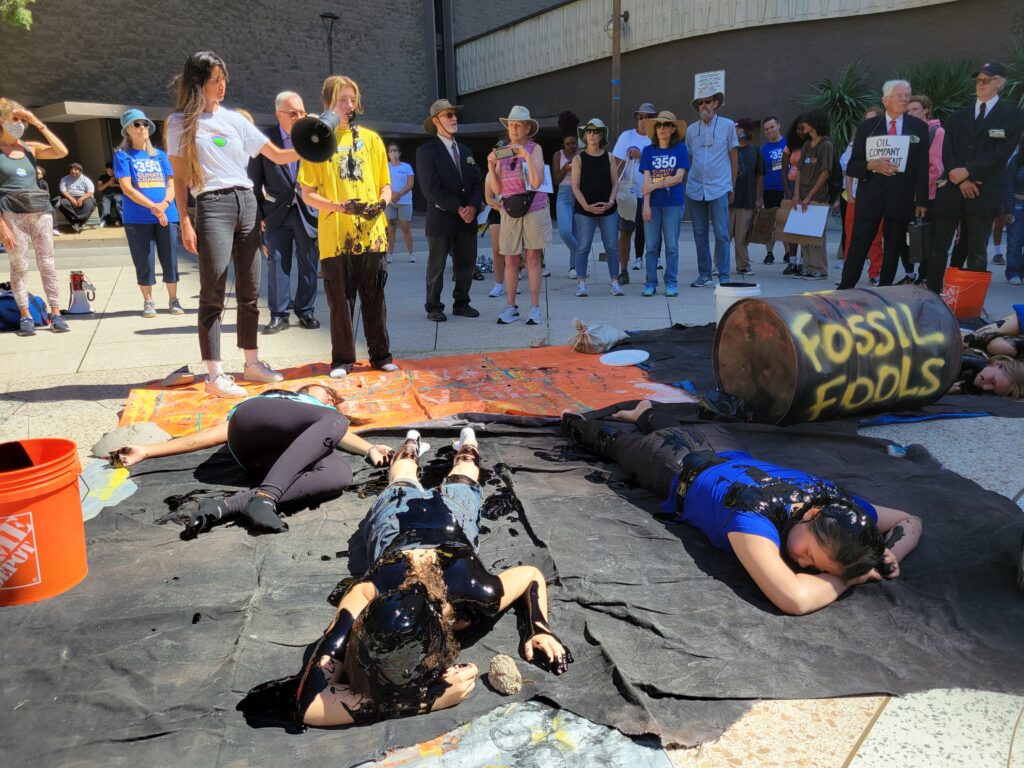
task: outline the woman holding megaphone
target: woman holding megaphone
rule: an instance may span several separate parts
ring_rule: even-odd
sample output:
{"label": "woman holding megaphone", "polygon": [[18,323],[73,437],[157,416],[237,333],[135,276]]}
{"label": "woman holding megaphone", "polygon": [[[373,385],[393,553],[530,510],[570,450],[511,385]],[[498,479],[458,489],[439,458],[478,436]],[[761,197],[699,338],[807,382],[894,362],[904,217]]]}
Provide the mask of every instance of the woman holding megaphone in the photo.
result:
{"label": "woman holding megaphone", "polygon": [[[177,80],[177,110],[167,119],[165,142],[175,178],[175,202],[181,218],[181,236],[184,247],[199,257],[200,278],[199,337],[202,356],[209,370],[206,392],[217,397],[240,398],[247,392],[223,371],[220,350],[220,325],[224,304],[228,265],[233,262],[235,269],[237,312],[237,341],[245,356],[243,380],[265,383],[281,381],[284,377],[259,359],[257,345],[260,266],[257,256],[260,242],[256,200],[247,170],[249,159],[260,154],[279,165],[299,161],[296,152],[279,148],[235,110],[221,108],[229,76],[224,61],[212,51],[198,51],[187,59],[182,73]],[[188,216],[188,192],[192,193],[196,202],[195,227]]]}

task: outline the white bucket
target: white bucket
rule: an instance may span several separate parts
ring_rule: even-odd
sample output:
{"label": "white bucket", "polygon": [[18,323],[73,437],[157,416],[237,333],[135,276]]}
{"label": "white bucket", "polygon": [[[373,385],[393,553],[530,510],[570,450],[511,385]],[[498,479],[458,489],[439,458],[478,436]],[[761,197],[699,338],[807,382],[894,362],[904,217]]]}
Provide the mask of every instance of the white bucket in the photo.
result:
{"label": "white bucket", "polygon": [[718,285],[715,289],[714,294],[716,306],[716,324],[721,322],[723,316],[730,306],[741,299],[759,297],[763,294],[759,284],[754,283],[729,282]]}

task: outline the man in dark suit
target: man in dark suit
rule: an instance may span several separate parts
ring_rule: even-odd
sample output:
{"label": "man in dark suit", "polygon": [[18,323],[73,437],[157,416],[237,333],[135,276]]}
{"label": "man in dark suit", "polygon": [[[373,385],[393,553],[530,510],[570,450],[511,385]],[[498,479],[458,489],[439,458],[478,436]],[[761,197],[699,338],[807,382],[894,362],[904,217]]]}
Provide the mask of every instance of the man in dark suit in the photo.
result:
{"label": "man in dark suit", "polygon": [[[298,163],[278,165],[258,155],[249,162],[249,175],[253,182],[264,241],[268,252],[268,302],[271,318],[263,333],[274,334],[289,328],[289,311],[293,309],[302,328],[315,329],[321,326],[314,313],[317,290],[318,257],[316,213],[303,202],[296,186]],[[267,132],[268,138],[280,147],[292,148],[290,136],[293,125],[306,114],[301,96],[286,90],[276,96],[275,109],[278,124]],[[293,303],[291,292],[291,274],[293,260],[296,267],[296,291]]]}
{"label": "man in dark suit", "polygon": [[[854,218],[850,243],[843,268],[839,289],[854,288],[860,279],[864,264],[881,222],[883,229],[884,252],[879,282],[883,286],[892,285],[897,271],[901,243],[906,237],[908,223],[915,216],[923,218],[928,211],[929,130],[925,122],[906,113],[911,95],[911,84],[902,80],[892,80],[884,83],[882,100],[885,110],[883,115],[867,119],[857,126],[846,175],[858,180]],[[896,157],[869,157],[868,144],[876,145],[878,136],[899,137],[890,143],[894,146],[908,142],[905,166],[902,171]],[[870,154],[884,154],[884,151],[874,151]]]}
{"label": "man in dark suit", "polygon": [[452,314],[478,318],[479,312],[469,304],[477,251],[476,236],[476,216],[482,206],[483,188],[479,171],[469,149],[455,140],[458,124],[458,112],[463,107],[451,105],[447,99],[441,99],[432,104],[423,128],[434,137],[417,148],[415,177],[427,202],[425,232],[428,243],[425,308],[429,321],[440,322],[447,321],[441,296],[444,269],[449,250],[453,256],[454,287]]}
{"label": "man in dark suit", "polygon": [[942,291],[949,249],[957,227],[963,219],[962,239],[966,234],[967,252],[966,270],[986,272],[988,239],[995,217],[1002,212],[1003,181],[1007,162],[1024,130],[1024,110],[1000,99],[999,94],[1006,82],[1006,68],[998,62],[988,62],[975,73],[976,101],[955,112],[946,119],[943,147],[943,174],[939,179],[932,214],[932,248],[927,265],[927,287],[938,294]]}

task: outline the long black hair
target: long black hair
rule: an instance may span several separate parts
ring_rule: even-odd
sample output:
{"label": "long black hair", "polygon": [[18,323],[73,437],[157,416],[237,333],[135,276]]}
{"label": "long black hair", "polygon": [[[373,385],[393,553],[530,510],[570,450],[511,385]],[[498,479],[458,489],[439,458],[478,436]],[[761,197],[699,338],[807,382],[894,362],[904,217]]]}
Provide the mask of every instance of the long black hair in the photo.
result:
{"label": "long black hair", "polygon": [[874,569],[883,577],[889,576],[894,570],[894,565],[886,561],[884,556],[886,547],[884,537],[873,519],[861,510],[857,505],[843,501],[833,501],[822,506],[818,514],[809,520],[802,519],[812,506],[808,505],[801,511],[791,516],[782,533],[782,552],[786,551],[787,534],[797,524],[806,521],[811,532],[830,556],[843,569],[842,578],[847,581],[858,578]]}

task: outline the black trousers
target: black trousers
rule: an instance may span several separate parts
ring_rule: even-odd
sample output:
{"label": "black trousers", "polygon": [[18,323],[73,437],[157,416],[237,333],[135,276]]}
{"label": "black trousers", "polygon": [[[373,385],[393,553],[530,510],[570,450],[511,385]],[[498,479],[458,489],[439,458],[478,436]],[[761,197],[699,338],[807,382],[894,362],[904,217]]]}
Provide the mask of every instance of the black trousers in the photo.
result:
{"label": "black trousers", "polygon": [[348,420],[334,409],[277,397],[253,397],[237,405],[228,423],[227,443],[234,457],[245,470],[255,487],[232,495],[224,501],[230,512],[240,512],[258,491],[268,495],[286,512],[306,508],[337,497],[352,482],[352,470],[346,459],[335,450],[348,428]]}
{"label": "black trousers", "polygon": [[81,206],[76,208],[70,201],[63,197],[60,197],[54,206],[65,216],[69,223],[74,224],[84,225],[89,219],[96,207],[96,202],[94,198],[89,198],[84,201]]}
{"label": "black trousers", "polygon": [[475,228],[460,227],[449,236],[428,236],[428,257],[426,271],[426,293],[425,308],[426,312],[443,311],[445,306],[441,296],[445,268],[449,251],[453,258],[454,284],[452,307],[456,310],[470,306],[470,293],[477,254],[477,248]]}
{"label": "black trousers", "polygon": [[344,254],[321,260],[324,287],[330,314],[331,354],[331,368],[350,367],[356,362],[356,349],[353,323],[357,296],[360,300],[361,316],[371,364],[376,368],[392,362],[387,324],[385,289],[387,278],[386,252],[367,252],[358,254]]}
{"label": "black trousers", "polygon": [[988,266],[987,250],[988,240],[994,221],[995,216],[970,214],[954,215],[935,215],[930,218],[933,225],[931,242],[932,248],[927,263],[927,287],[935,293],[941,293],[951,244],[958,227],[961,227],[961,240],[966,239],[966,269],[970,271],[986,271]]}
{"label": "black trousers", "polygon": [[900,259],[901,248],[900,243],[905,240],[909,219],[884,217],[882,210],[862,212],[862,204],[856,204],[854,214],[854,220],[845,259],[839,289],[854,288],[860,279],[872,243],[878,231],[879,224],[882,223],[884,249],[879,284],[885,286],[893,284]]}

